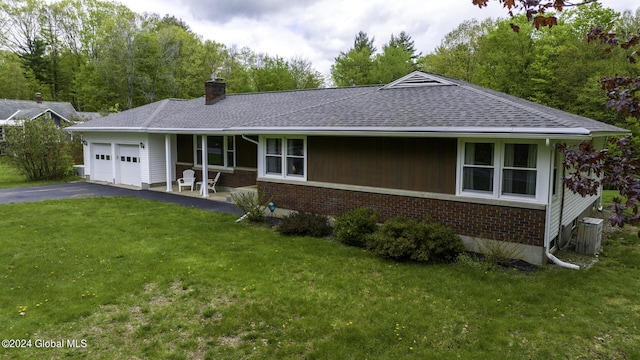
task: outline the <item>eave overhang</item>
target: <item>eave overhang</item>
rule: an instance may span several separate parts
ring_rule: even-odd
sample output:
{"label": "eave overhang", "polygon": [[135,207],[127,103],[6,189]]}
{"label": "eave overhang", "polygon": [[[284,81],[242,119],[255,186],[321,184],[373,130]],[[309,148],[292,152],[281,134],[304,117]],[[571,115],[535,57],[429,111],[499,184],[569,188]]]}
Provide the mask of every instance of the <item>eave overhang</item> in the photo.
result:
{"label": "eave overhang", "polygon": [[226,133],[230,135],[240,135],[244,134],[255,135],[287,135],[348,136],[383,136],[406,137],[443,137],[486,138],[507,138],[548,139],[588,139],[597,137],[629,135],[629,132],[607,131],[590,131],[584,128],[534,128],[512,127],[407,127],[262,127],[201,128],[156,128],[134,127],[94,127],[72,126],[64,130],[71,132],[106,132],[110,133],[121,132],[161,134],[195,134],[199,135],[217,133]]}

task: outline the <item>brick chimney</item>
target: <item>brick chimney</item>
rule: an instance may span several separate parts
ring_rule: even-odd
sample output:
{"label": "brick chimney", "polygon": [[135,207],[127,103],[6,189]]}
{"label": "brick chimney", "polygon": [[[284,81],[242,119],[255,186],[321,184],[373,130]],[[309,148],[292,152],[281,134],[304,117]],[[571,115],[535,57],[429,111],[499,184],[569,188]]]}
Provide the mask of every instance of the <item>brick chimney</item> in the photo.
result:
{"label": "brick chimney", "polygon": [[217,78],[214,76],[211,77],[213,78],[205,83],[205,105],[211,105],[217,103],[217,102],[226,98],[226,84],[222,78]]}
{"label": "brick chimney", "polygon": [[41,104],[43,100],[42,97],[41,93],[37,93],[35,94],[35,98],[34,100],[39,104]]}

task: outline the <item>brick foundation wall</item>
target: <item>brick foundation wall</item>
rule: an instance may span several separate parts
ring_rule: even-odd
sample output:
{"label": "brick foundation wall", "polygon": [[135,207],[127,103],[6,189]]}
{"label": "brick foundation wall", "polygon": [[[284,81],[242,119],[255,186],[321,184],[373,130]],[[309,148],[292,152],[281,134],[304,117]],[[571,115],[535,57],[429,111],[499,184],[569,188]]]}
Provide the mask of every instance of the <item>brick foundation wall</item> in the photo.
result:
{"label": "brick foundation wall", "polygon": [[451,228],[459,235],[504,241],[536,246],[544,246],[545,211],[501,206],[432,199],[418,198],[407,196],[380,194],[364,192],[332,189],[300,185],[284,184],[258,181],[258,190],[265,193],[267,198],[272,198],[279,208],[330,215],[341,215],[352,209],[360,207],[368,207],[379,212],[381,221],[399,215],[422,219],[429,214],[432,219],[443,223]]}
{"label": "brick foundation wall", "polygon": [[[233,173],[221,172],[220,178],[217,187],[228,187],[235,188],[256,185],[257,174],[257,170],[241,170],[235,169]],[[176,165],[176,173],[178,178],[182,176],[182,172],[188,169],[192,169],[192,166],[188,165]],[[201,181],[202,174],[201,170],[195,170],[197,181]],[[208,174],[209,179],[213,179],[218,171],[209,171]]]}

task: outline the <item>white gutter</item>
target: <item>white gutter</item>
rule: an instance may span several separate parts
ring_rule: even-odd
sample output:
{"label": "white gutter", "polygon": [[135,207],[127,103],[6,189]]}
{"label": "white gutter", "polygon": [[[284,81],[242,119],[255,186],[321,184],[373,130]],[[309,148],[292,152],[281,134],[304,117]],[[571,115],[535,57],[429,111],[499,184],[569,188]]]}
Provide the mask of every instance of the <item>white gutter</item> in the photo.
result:
{"label": "white gutter", "polygon": [[506,136],[510,138],[538,139],[579,140],[590,139],[594,136],[621,135],[622,133],[591,131],[584,128],[554,128],[488,127],[256,127],[246,128],[242,127],[220,128],[165,128],[131,127],[87,127],[79,125],[75,125],[64,129],[68,131],[91,132],[141,132],[163,134],[167,133],[176,134],[194,134],[201,135],[215,133],[226,133],[240,135],[248,134],[277,135],[288,134],[330,136],[385,136],[408,137],[453,137],[460,138],[495,137]]}
{"label": "white gutter", "polygon": [[73,126],[64,128],[65,131],[72,132],[128,132],[156,134],[187,134],[206,135],[216,133],[229,132],[225,129],[219,128],[189,128],[185,129],[179,128],[166,128],[166,129],[138,127],[84,127],[75,125]]}
{"label": "white gutter", "polygon": [[130,132],[148,132],[148,129],[141,127],[79,127],[74,125],[74,126],[64,128],[65,131],[72,132]]}
{"label": "white gutter", "polygon": [[[553,173],[553,169],[555,161],[556,154],[555,147],[555,143],[551,148],[552,153],[551,157],[549,173],[548,194],[547,209],[546,213],[545,230],[544,242],[545,256],[549,259],[555,264],[561,267],[575,270],[579,270],[581,268],[579,266],[574,264],[562,261],[552,254],[551,254],[549,249],[550,241],[551,208],[553,196],[553,191],[552,193],[554,178]],[[562,223],[562,219],[560,219],[560,223]],[[564,202],[564,199],[560,200]]]}
{"label": "white gutter", "polygon": [[233,127],[225,129],[225,131],[237,131],[246,133],[257,132],[292,132],[311,133],[335,132],[356,133],[363,132],[367,133],[394,132],[400,132],[405,133],[409,132],[426,133],[451,133],[462,134],[466,133],[515,134],[578,135],[589,136],[592,132],[582,127],[572,128],[551,128],[529,127],[453,127],[449,126],[443,127],[404,127],[400,126],[396,127],[378,127],[374,126],[362,127],[337,126],[335,127],[316,127],[312,126],[302,127],[267,127]]}
{"label": "white gutter", "polygon": [[[540,140],[550,138],[566,141],[569,140],[587,140],[592,138],[592,136],[572,133],[553,135],[555,134],[535,133],[526,134],[512,133],[493,133],[485,131],[473,133],[447,132],[432,132],[428,130],[414,131],[407,131],[397,130],[392,132],[388,131],[384,131],[336,130],[299,129],[294,131],[281,128],[275,128],[259,130],[253,129],[248,130],[239,128],[227,129],[204,129],[200,128],[192,129],[155,129],[148,129],[147,133],[152,133],[163,134],[167,133],[178,134],[193,134],[202,135],[216,133],[225,133],[231,135],[244,135],[248,134],[257,135],[283,135],[287,134],[292,135],[319,136],[347,136],[378,137],[382,136],[403,137],[457,138],[492,138],[529,139]],[[74,128],[72,131],[105,131],[109,132],[112,130],[100,130],[92,129],[82,130]]]}

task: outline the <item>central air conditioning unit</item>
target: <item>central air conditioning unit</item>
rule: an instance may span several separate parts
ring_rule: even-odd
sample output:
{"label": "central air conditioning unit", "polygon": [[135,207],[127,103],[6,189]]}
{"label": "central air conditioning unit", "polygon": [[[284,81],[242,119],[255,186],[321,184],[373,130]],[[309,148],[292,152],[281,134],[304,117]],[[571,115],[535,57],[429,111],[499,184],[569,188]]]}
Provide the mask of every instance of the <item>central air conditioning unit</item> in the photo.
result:
{"label": "central air conditioning unit", "polygon": [[576,252],[584,254],[593,255],[597,254],[601,246],[603,223],[603,219],[591,218],[586,217],[579,221],[578,228],[576,248]]}

